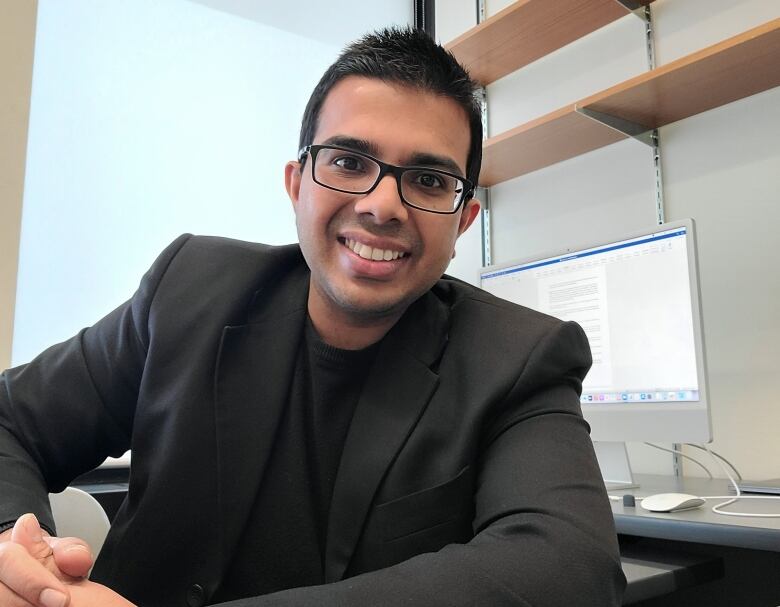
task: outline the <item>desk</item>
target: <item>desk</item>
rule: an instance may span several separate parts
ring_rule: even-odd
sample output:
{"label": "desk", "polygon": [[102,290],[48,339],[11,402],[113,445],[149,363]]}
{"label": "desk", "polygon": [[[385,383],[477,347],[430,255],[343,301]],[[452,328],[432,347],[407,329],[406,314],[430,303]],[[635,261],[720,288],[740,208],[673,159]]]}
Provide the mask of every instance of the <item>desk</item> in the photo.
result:
{"label": "desk", "polygon": [[[780,604],[780,518],[755,518],[729,517],[713,513],[710,508],[724,500],[709,500],[702,508],[676,513],[651,513],[639,507],[624,507],[621,500],[611,502],[617,530],[620,535],[625,572],[630,574],[630,552],[648,553],[663,562],[667,551],[682,550],[685,554],[721,558],[725,572],[722,579],[713,582],[713,562],[701,569],[701,563],[693,563],[710,576],[705,579],[708,583],[682,590],[642,605],[672,607],[678,605],[716,607],[774,607]],[[680,492],[702,496],[729,495],[728,481],[721,479],[680,478],[654,475],[635,475],[640,488],[609,493],[613,495],[630,494],[640,496],[669,492]],[[725,509],[739,512],[780,513],[780,500],[742,500]],[[673,565],[676,557],[670,557],[669,566]],[[674,571],[666,578],[673,578],[678,574]],[[678,570],[686,571],[684,563]]]}
{"label": "desk", "polygon": [[[611,503],[617,530],[620,535],[623,568],[629,582],[624,604],[646,607],[673,607],[677,605],[711,607],[780,607],[780,519],[756,519],[720,516],[705,508],[674,514],[651,513],[638,507],[626,508],[620,501]],[[639,489],[623,491],[612,495],[634,494],[640,496],[666,492],[681,492],[704,495],[728,495],[726,481],[691,478],[681,479],[669,476],[638,475]],[[76,484],[94,495],[102,503],[112,519],[127,490],[127,469],[91,473],[77,480]],[[780,512],[780,500],[776,503],[765,500],[745,500],[737,505],[738,511]],[[746,595],[762,602],[750,602]]]}
{"label": "desk", "polygon": [[[618,533],[652,538],[676,540],[759,550],[780,551],[780,518],[761,518],[731,517],[713,513],[711,507],[726,500],[708,500],[704,506],[698,509],[675,513],[655,513],[644,510],[637,502],[636,507],[624,507],[621,501],[611,503]],[[647,475],[637,475],[638,489],[621,491],[610,495],[630,494],[640,496],[671,492],[686,493],[704,497],[729,494],[728,481],[723,479],[677,478],[669,476]],[[774,513],[780,514],[780,498],[776,500],[742,500],[724,509],[739,512]]]}

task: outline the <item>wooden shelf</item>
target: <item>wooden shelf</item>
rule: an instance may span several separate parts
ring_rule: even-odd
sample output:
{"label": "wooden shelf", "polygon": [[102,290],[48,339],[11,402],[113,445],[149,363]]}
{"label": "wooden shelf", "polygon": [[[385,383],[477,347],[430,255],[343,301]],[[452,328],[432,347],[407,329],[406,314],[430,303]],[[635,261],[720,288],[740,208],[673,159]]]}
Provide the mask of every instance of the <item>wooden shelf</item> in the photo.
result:
{"label": "wooden shelf", "polygon": [[761,26],[665,65],[581,101],[580,106],[617,116],[650,128],[657,128],[780,85],[780,19],[776,19]]}
{"label": "wooden shelf", "polygon": [[[446,46],[470,72],[473,78],[482,84],[486,85],[628,14],[629,10],[615,0],[519,0],[452,41]],[[636,0],[637,5],[648,4],[654,0]]]}
{"label": "wooden shelf", "polygon": [[613,143],[627,136],[577,112],[578,107],[601,112],[642,125],[650,130],[780,85],[780,19],[776,19],[761,26],[660,67],[542,117],[485,140],[481,185],[490,186]]}
{"label": "wooden shelf", "polygon": [[488,187],[616,142],[628,136],[609,128],[579,113],[571,106],[552,113],[486,140],[483,146],[483,159],[480,177],[480,186]]}

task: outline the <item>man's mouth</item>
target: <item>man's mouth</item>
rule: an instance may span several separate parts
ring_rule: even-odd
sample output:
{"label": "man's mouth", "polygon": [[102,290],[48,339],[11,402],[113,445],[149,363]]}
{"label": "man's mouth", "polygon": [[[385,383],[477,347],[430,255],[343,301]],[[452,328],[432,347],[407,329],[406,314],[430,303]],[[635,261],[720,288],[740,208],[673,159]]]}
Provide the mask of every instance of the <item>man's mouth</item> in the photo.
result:
{"label": "man's mouth", "polygon": [[406,253],[389,249],[383,249],[369,246],[347,237],[344,241],[345,246],[362,258],[375,261],[390,261],[405,257]]}

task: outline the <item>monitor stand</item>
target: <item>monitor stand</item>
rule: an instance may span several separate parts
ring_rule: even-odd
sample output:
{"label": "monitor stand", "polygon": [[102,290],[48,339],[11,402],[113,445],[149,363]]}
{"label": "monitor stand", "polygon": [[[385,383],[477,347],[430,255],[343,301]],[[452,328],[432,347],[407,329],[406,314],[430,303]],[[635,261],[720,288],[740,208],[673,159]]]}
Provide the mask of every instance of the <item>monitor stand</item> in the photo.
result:
{"label": "monitor stand", "polygon": [[638,484],[634,482],[633,476],[625,443],[621,442],[594,441],[594,447],[598,461],[607,490],[612,491],[616,490],[638,488]]}

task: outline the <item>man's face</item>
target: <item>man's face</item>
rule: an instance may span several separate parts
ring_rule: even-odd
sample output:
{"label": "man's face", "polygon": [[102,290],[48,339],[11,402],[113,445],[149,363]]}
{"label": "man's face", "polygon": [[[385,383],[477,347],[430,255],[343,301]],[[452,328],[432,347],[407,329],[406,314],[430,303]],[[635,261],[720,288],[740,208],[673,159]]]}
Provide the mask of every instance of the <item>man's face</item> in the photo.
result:
{"label": "man's face", "polygon": [[[472,200],[455,214],[441,215],[410,208],[400,201],[395,177],[387,174],[370,194],[347,194],[327,189],[315,183],[311,175],[312,159],[308,156],[303,167],[297,162],[287,163],[286,185],[293,204],[301,249],[311,271],[309,307],[355,324],[369,324],[378,320],[400,316],[408,305],[429,289],[443,273],[453,255],[456,239],[473,221],[479,209],[478,201]],[[366,152],[388,163],[403,166],[421,164],[465,175],[470,136],[467,114],[452,100],[405,86],[385,83],[377,79],[351,76],[337,82],[324,101],[313,143],[338,145]],[[377,260],[365,258],[369,252],[365,247],[392,252],[382,256],[393,258]]]}

